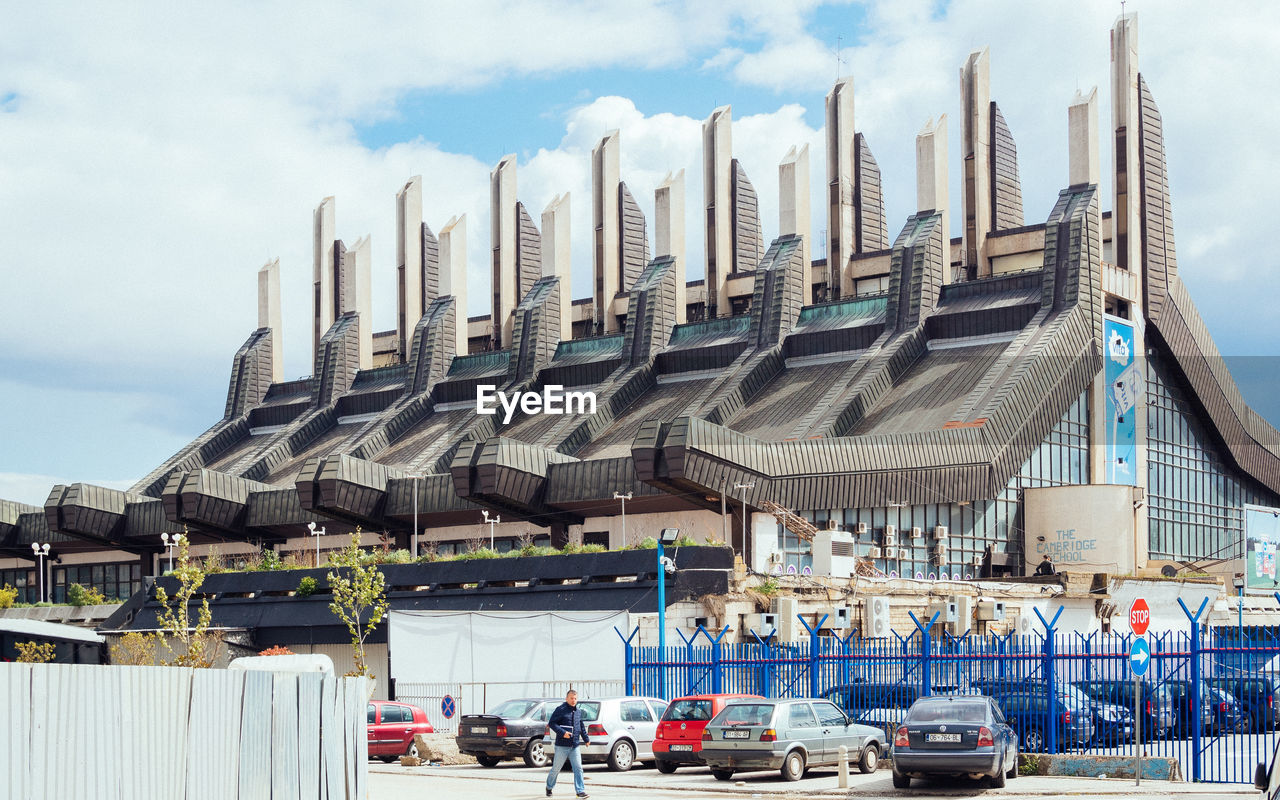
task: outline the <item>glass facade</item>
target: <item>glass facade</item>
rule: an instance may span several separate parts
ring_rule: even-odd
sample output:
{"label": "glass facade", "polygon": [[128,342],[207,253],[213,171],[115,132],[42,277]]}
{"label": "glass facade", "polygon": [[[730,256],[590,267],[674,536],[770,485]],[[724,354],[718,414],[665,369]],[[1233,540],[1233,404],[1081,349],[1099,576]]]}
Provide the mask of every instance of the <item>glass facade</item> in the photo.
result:
{"label": "glass facade", "polygon": [[119,563],[54,566],[51,601],[57,603],[67,602],[67,590],[70,585],[77,583],[87,588],[97,588],[109,601],[124,600],[141,589],[141,564],[137,561]]}
{"label": "glass facade", "polygon": [[38,590],[36,568],[33,566],[29,568],[8,569],[0,570],[0,587],[9,586],[18,590],[16,602],[27,603],[34,603],[38,601]]}
{"label": "glass facade", "polygon": [[1198,417],[1195,408],[1177,379],[1170,364],[1153,349],[1147,355],[1146,369],[1149,547],[1151,559],[1189,560],[1239,558],[1243,555],[1244,522],[1243,504],[1280,507],[1280,497],[1227,464],[1221,456],[1222,445]]}
{"label": "glass facade", "polygon": [[[889,576],[932,578],[946,577],[973,577],[988,545],[997,553],[1022,553],[1023,544],[1021,489],[1088,483],[1089,470],[1088,430],[1089,414],[1087,395],[1082,394],[996,498],[967,501],[960,497],[946,503],[890,507],[808,511],[805,515],[821,530],[835,517],[846,531],[856,531],[858,523],[866,523],[867,533],[856,536],[855,551],[860,558],[870,556],[872,546],[881,548],[881,558],[875,560],[875,566]],[[811,544],[779,526],[779,546],[785,569],[793,567],[798,571],[812,564]],[[892,544],[884,541],[885,526],[896,525],[896,539]],[[946,540],[935,539],[935,529],[942,525],[948,529]],[[888,546],[897,548],[898,559],[885,558]],[[945,561],[939,558],[936,548],[940,543],[946,546]],[[920,537],[912,537],[912,527],[920,528]]]}

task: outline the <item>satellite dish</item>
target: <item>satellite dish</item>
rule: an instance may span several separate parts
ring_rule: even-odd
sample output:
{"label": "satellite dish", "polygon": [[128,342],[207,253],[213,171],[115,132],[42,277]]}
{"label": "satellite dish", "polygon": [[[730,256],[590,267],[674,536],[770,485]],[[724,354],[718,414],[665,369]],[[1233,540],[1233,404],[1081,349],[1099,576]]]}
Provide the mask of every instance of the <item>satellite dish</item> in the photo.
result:
{"label": "satellite dish", "polygon": [[1169,564],[1162,566],[1161,573],[1163,577],[1170,578],[1176,577],[1178,572],[1177,568]]}

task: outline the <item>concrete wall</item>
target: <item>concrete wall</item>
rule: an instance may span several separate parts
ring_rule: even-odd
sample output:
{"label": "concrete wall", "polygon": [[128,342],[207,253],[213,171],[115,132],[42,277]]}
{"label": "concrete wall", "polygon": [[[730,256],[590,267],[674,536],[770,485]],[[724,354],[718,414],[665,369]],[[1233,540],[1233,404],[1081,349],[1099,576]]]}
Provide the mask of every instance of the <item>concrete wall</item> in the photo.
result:
{"label": "concrete wall", "polygon": [[1032,573],[1046,552],[1059,570],[1086,571],[1096,570],[1117,573],[1134,573],[1138,566],[1145,566],[1147,548],[1135,535],[1134,488],[1127,486],[1102,484],[1031,489],[1024,490],[1025,548],[1027,570]]}

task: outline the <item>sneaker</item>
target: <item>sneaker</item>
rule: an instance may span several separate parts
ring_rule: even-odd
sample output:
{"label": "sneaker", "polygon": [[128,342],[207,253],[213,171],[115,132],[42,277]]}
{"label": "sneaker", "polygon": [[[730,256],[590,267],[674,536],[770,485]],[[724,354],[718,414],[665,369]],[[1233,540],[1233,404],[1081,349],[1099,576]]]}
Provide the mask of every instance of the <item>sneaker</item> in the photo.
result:
{"label": "sneaker", "polygon": [[547,787],[546,792],[546,796],[551,798],[552,794],[552,789]]}
{"label": "sneaker", "polygon": [[586,792],[583,792],[576,795],[579,798],[588,798],[589,796]]}

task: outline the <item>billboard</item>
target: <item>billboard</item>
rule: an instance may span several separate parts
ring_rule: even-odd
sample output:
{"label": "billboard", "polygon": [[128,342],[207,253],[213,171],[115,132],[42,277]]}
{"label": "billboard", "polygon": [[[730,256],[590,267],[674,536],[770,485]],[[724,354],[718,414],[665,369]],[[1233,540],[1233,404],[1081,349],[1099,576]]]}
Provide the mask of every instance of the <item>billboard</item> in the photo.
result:
{"label": "billboard", "polygon": [[1104,374],[1107,384],[1105,405],[1106,437],[1105,459],[1106,463],[1106,483],[1137,486],[1135,408],[1142,390],[1142,382],[1134,346],[1134,328],[1132,322],[1108,316],[1104,320]]}
{"label": "billboard", "polygon": [[1246,590],[1269,592],[1280,590],[1280,581],[1277,574],[1277,548],[1280,544],[1280,509],[1248,505],[1244,505],[1245,562]]}

